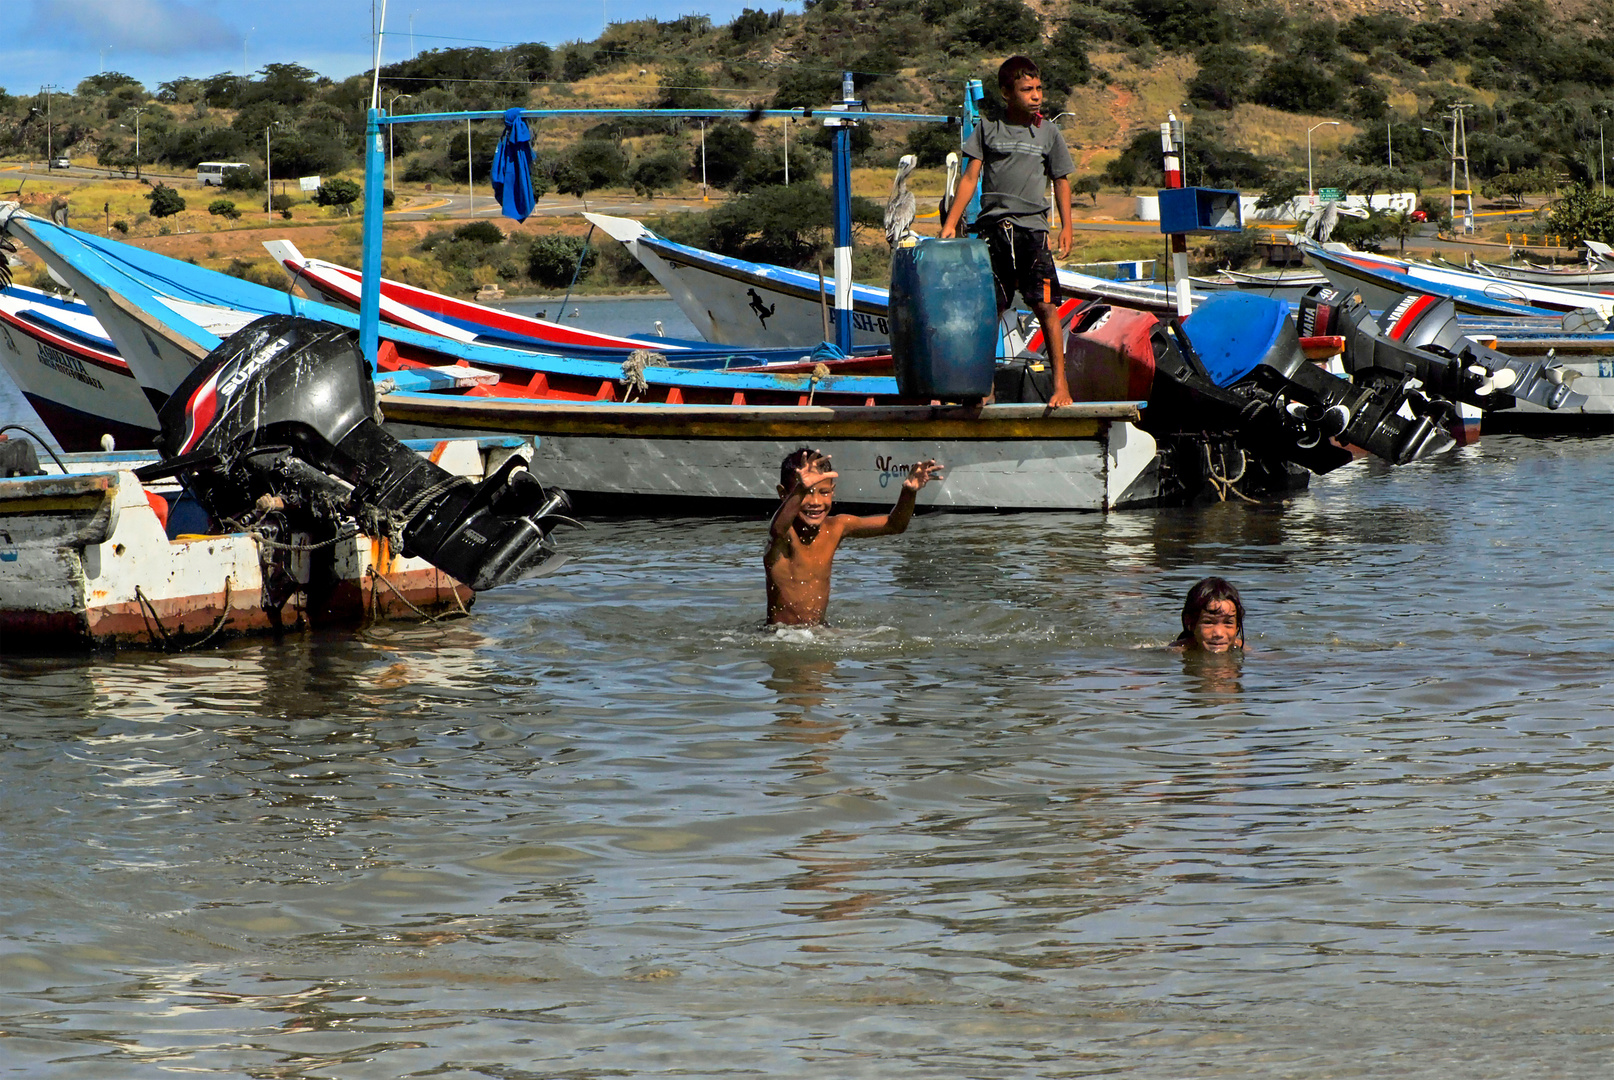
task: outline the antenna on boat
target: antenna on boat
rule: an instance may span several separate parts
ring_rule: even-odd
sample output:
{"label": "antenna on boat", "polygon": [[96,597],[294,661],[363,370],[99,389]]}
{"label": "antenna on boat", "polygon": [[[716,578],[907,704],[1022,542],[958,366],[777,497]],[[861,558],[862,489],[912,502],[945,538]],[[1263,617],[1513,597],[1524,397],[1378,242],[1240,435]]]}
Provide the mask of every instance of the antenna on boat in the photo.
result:
{"label": "antenna on boat", "polygon": [[374,0],[372,0],[372,23],[374,47],[372,96],[370,106],[371,110],[379,108],[379,77],[381,62],[382,43],[386,14],[386,0],[381,0],[380,19],[376,21],[374,15],[375,11]]}

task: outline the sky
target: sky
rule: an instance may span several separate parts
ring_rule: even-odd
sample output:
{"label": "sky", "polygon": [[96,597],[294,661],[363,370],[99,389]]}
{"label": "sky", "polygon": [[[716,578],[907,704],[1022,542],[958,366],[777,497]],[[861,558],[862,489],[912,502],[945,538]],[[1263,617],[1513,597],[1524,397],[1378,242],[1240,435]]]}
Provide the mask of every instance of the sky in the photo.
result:
{"label": "sky", "polygon": [[[183,77],[206,77],[224,72],[256,71],[271,63],[295,63],[337,80],[370,69],[372,61],[372,11],[381,12],[381,1],[359,0],[0,0],[6,11],[6,30],[0,37],[0,87],[15,95],[35,94],[47,83],[70,91],[83,79],[104,71],[130,74],[154,94],[161,83]],[[666,21],[684,14],[706,14],[717,24],[728,22],[748,5],[740,0],[684,0],[672,4],[628,0],[388,0],[382,65],[431,49],[478,46],[496,48],[535,40],[552,44],[597,38],[606,23],[654,17]],[[800,12],[799,1],[751,0],[751,6]]]}

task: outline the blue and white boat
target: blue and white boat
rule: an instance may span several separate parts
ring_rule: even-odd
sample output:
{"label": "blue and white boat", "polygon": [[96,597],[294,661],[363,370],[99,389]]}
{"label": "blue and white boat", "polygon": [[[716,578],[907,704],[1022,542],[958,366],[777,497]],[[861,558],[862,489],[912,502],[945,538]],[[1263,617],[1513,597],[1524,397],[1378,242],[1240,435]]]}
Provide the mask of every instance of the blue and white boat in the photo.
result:
{"label": "blue and white boat", "polygon": [[1419,293],[1452,298],[1462,313],[1493,316],[1565,318],[1576,329],[1601,329],[1614,314],[1614,296],[1518,281],[1506,281],[1478,274],[1357,251],[1339,244],[1322,245],[1296,238],[1308,261],[1314,265],[1340,290],[1360,292],[1365,302],[1375,310],[1390,310],[1406,295]]}

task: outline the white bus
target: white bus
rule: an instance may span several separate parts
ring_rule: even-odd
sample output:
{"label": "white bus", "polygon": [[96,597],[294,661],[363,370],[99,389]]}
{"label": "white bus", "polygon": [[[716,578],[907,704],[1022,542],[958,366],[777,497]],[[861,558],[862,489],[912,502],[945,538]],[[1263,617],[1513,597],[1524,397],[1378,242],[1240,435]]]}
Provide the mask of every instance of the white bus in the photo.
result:
{"label": "white bus", "polygon": [[223,180],[224,174],[227,170],[237,168],[250,168],[246,163],[236,162],[202,162],[198,164],[196,177],[198,182],[203,186],[223,186]]}

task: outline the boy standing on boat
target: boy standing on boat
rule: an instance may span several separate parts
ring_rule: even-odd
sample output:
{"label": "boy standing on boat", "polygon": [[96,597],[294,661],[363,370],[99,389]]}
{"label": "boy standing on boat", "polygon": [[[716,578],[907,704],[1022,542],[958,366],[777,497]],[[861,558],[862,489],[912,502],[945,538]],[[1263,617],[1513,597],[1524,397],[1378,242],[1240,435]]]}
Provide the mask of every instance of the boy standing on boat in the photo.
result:
{"label": "boy standing on boat", "polygon": [[770,523],[770,540],[764,556],[769,625],[817,625],[823,623],[829,598],[832,561],[842,539],[901,534],[905,531],[913,513],[917,493],[927,482],[942,480],[941,469],[933,459],[909,466],[896,504],[889,514],[872,516],[831,514],[837,472],[831,471],[828,457],[804,446],[788,455],[781,464],[780,505]]}
{"label": "boy standing on boat", "polygon": [[1000,317],[1018,291],[1039,319],[1053,372],[1053,391],[1048,404],[1056,408],[1071,404],[1057,312],[1062,299],[1049,238],[1045,198],[1046,184],[1052,179],[1060,222],[1057,257],[1066,257],[1072,243],[1069,175],[1075,167],[1061,132],[1040,115],[1043,94],[1039,68],[1029,58],[1017,55],[1003,62],[997,78],[1007,107],[1004,121],[981,119],[962,148],[969,161],[940,233],[943,239],[957,236],[960,221],[979,181],[981,188],[981,209],[974,231],[988,243]]}

